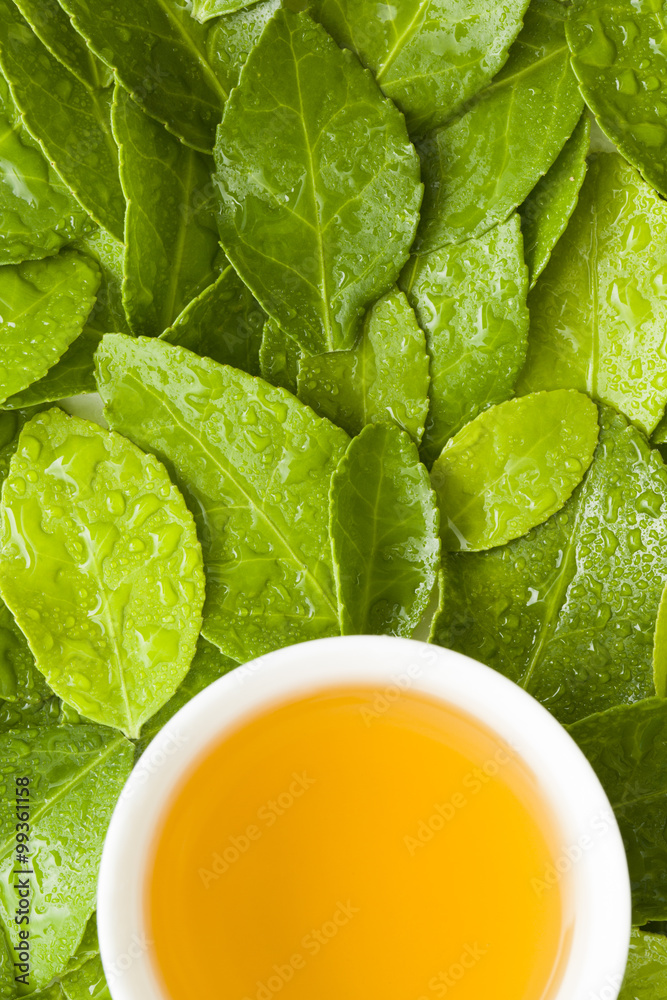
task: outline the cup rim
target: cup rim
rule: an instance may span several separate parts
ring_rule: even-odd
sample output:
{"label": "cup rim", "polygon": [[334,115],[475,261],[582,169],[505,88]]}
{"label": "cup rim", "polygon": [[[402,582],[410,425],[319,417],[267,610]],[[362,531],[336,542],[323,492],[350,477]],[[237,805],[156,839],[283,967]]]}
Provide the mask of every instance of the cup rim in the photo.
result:
{"label": "cup rim", "polygon": [[98,886],[98,931],[102,961],[113,1000],[170,1000],[155,973],[145,921],[145,882],[155,836],[177,784],[213,745],[242,722],[281,702],[320,691],[350,686],[378,687],[383,693],[404,690],[433,697],[475,717],[516,750],[541,783],[544,797],[556,815],[563,838],[563,851],[556,862],[572,882],[575,918],[570,950],[560,984],[548,1000],[616,1000],[622,984],[631,934],[631,896],[626,854],[612,807],[593,769],[568,732],[530,695],[498,672],[454,651],[414,640],[383,636],[347,636],[315,640],[270,652],[226,674],[188,702],[155,736],[134,768],[113,813],[103,851]]}

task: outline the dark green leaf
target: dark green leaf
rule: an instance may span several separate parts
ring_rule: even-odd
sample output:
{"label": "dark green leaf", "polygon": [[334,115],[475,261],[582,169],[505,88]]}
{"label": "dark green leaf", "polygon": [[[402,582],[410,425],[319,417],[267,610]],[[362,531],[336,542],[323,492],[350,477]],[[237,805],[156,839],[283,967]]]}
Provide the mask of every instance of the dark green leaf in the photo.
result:
{"label": "dark green leaf", "polygon": [[438,532],[439,522],[436,502],[425,467],[420,463],[418,451],[408,434],[392,424],[371,424],[352,440],[333,477],[331,491],[331,533],[342,634],[385,634],[410,637],[426,610],[437,576],[440,553]]}
{"label": "dark green leaf", "polygon": [[618,1000],[663,1000],[667,995],[667,936],[647,933],[635,928],[632,932],[628,964],[623,984]]}
{"label": "dark green leaf", "polygon": [[225,253],[265,310],[308,354],[353,346],[366,306],[390,288],[405,261],[414,236],[422,193],[417,155],[408,139],[404,120],[349,51],[342,51],[310,17],[280,10],[268,25],[242,71],[240,83],[228,101],[216,145],[217,180],[220,196],[219,226]]}
{"label": "dark green leaf", "polygon": [[667,587],[662,596],[657,615],[655,628],[653,662],[655,687],[658,696],[667,698]]}
{"label": "dark green leaf", "polygon": [[523,261],[523,246],[518,217],[477,239],[411,259],[400,278],[400,284],[406,293],[426,334],[426,344],[431,363],[430,406],[422,448],[423,460],[430,465],[441,452],[448,439],[485,407],[511,398],[517,377],[525,361],[529,319],[526,306],[527,274]]}
{"label": "dark green leaf", "polygon": [[667,224],[667,205],[618,154],[601,153],[592,161],[570,224],[530,296],[531,327],[527,362],[516,391],[529,392],[541,389],[576,388],[618,408],[649,435],[661,419],[667,399],[667,357],[663,348],[667,323],[667,244],[663,235]]}
{"label": "dark green leaf", "polygon": [[[260,373],[263,379],[275,386],[279,386],[296,395],[298,390],[298,377],[300,364],[303,354],[297,343],[281,330],[273,320],[268,319],[264,325],[259,356],[260,366]],[[329,414],[323,412],[317,407],[311,407],[322,416],[326,416],[334,422],[339,423]],[[300,398],[312,406],[312,400]]]}
{"label": "dark green leaf", "polygon": [[8,398],[2,405],[4,409],[20,409],[38,404],[57,401],[83,393],[91,393],[96,391],[94,372],[94,355],[103,334],[87,327],[83,331],[46,375],[22,391]]}
{"label": "dark green leaf", "polygon": [[84,39],[73,27],[68,17],[57,0],[13,0],[38,37],[54,56],[83,83],[98,87],[107,87],[112,81],[112,76],[105,65],[99,61],[88,47]]}
{"label": "dark green leaf", "polygon": [[263,0],[220,18],[211,28],[208,35],[206,46],[209,63],[227,94],[238,84],[241,71],[250,53],[257,43],[268,22],[283,5],[282,0]]}
{"label": "dark green leaf", "polygon": [[506,65],[488,87],[479,94],[463,114],[429,136],[420,148],[425,186],[424,205],[416,246],[422,253],[481,234],[506,218],[523,202],[543,174],[551,167],[581,116],[583,104],[571,66],[563,27],[567,9],[557,0],[534,0],[527,13],[524,29],[512,49]]}
{"label": "dark green leaf", "polygon": [[331,476],[348,443],[347,434],[316,415],[283,389],[157,340],[108,336],[98,352],[98,381],[110,425],[165,461],[198,520],[207,571],[207,597],[203,635],[239,663],[279,646],[338,633],[328,530],[328,499]]}
{"label": "dark green leaf", "polygon": [[654,624],[667,573],[667,470],[657,452],[651,451],[642,435],[621,416],[603,408],[599,448],[585,480],[561,512],[523,538],[490,552],[457,554],[448,559],[447,601],[436,631],[437,643],[460,651],[491,666],[525,688],[563,721],[569,722],[620,703],[637,701],[654,693],[652,657]]}

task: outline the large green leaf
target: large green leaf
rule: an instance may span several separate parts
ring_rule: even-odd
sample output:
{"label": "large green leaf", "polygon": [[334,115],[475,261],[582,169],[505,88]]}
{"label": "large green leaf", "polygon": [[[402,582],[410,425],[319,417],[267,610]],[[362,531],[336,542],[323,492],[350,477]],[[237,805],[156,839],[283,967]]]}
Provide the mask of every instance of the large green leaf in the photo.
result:
{"label": "large green leaf", "polygon": [[122,239],[125,202],[119,179],[118,151],[112,135],[110,117],[111,91],[83,83],[53,56],[33,32],[12,0],[0,0],[0,66],[9,83],[13,98],[28,129],[41,145],[47,158],[87,212],[117,238]]}
{"label": "large green leaf", "polygon": [[502,545],[525,534],[560,510],[581,481],[591,462],[598,440],[597,407],[586,395],[568,390],[556,390],[512,400],[486,410],[448,442],[432,469],[431,478],[438,497],[441,515],[441,533],[444,547],[450,551],[478,551]]}
{"label": "large green leaf", "polygon": [[168,466],[198,520],[207,573],[207,597],[203,635],[239,663],[279,646],[338,633],[328,530],[328,499],[331,476],[348,443],[347,435],[280,388],[158,340],[108,336],[98,352],[98,380],[108,422],[143,448],[155,452]]}
{"label": "large green leaf", "polygon": [[161,464],[128,441],[95,425],[52,409],[35,417],[24,427],[2,491],[2,552],[0,556],[0,593],[26,636],[37,664],[56,694],[88,718],[137,736],[142,724],[170,698],[189,669],[200,628],[204,589],[201,553],[192,517]]}
{"label": "large green leaf", "polygon": [[663,1000],[667,993],[667,936],[647,933],[635,927],[632,932],[628,963],[622,988],[618,1000]]}
{"label": "large green leaf", "polygon": [[[229,93],[238,84],[241,71],[250,53],[257,43],[268,22],[283,5],[282,0],[263,0],[220,18],[210,29],[207,38],[206,47],[209,63],[224,89]],[[290,0],[291,7],[295,0]]]}
{"label": "large green leaf", "polygon": [[526,260],[529,269],[531,289],[544,269],[555,246],[565,230],[576,206],[587,168],[586,160],[590,145],[590,117],[584,112],[572,136],[568,140],[558,158],[546,174],[538,183],[520,208]]}
{"label": "large green leaf", "polygon": [[490,552],[456,554],[447,560],[448,575],[445,608],[436,628],[436,641],[490,665],[528,690],[562,721],[569,722],[620,703],[636,701],[654,694],[652,658],[654,625],[667,572],[667,471],[658,453],[649,448],[643,436],[620,415],[603,408],[599,448],[585,480],[562,511],[523,538]]}
{"label": "large green leaf", "polygon": [[123,299],[131,330],[138,335],[157,336],[170,326],[190,301],[215,280],[214,262],[219,249],[217,229],[213,213],[212,163],[209,158],[182,143],[146,114],[121,87],[117,86],[112,115],[114,133],[120,148],[121,179],[127,202],[125,226],[125,257]]}
{"label": "large green leaf", "polygon": [[306,15],[280,10],[270,22],[250,56],[227,105],[216,143],[217,182],[220,196],[219,223],[222,243],[229,259],[267,313],[309,353],[352,347],[366,306],[390,288],[405,261],[414,236],[422,194],[417,155],[408,138],[404,120],[349,51],[343,51]]}
{"label": "large green leaf", "polygon": [[61,6],[69,15],[75,28],[83,35],[92,50],[114,71],[119,82],[147,112],[190,146],[203,151],[211,151],[227,94],[207,61],[205,51],[205,29],[190,16],[187,5],[178,0],[105,0],[104,4],[88,0],[59,0]]}
{"label": "large green leaf", "polygon": [[667,147],[667,124],[665,120],[665,100],[667,96],[667,82],[665,76],[665,47],[667,28],[664,3],[660,0],[614,0],[613,5],[604,0],[574,0],[567,25],[567,35],[572,55],[572,64],[588,106],[592,109],[601,128],[630,162],[638,167],[647,180],[663,194],[667,196],[667,169],[665,158]]}
{"label": "large green leaf", "polygon": [[616,815],[626,848],[633,898],[633,922],[640,925],[650,920],[667,920],[667,700],[653,698],[631,705],[623,705],[584,719],[571,726],[569,731],[588,758],[602,783]]}
{"label": "large green leaf", "polygon": [[601,153],[591,162],[573,218],[530,296],[531,326],[527,363],[516,390],[522,392],[565,387],[586,391],[601,401],[616,406],[649,435],[662,417],[667,399],[667,358],[664,347],[667,318],[667,245],[663,236],[667,223],[667,205],[618,154]]}
{"label": "large green leaf", "polygon": [[518,217],[477,239],[411,259],[401,275],[400,284],[406,293],[426,334],[426,344],[431,363],[430,406],[422,449],[423,459],[430,465],[440,453],[447,440],[486,406],[511,398],[517,377],[525,361],[529,320],[526,304],[527,274],[523,261],[523,245]]}
{"label": "large green leaf", "polygon": [[[97,877],[103,842],[111,813],[133,764],[133,747],[125,738],[111,730],[89,725],[15,731],[0,736],[0,924],[0,995],[6,997],[24,996],[42,988],[63,971],[81,939],[95,904]],[[14,921],[19,899],[16,860],[17,786],[29,789],[30,857],[31,920],[30,933],[31,957],[29,986],[15,983],[15,952],[9,949],[18,942],[19,927]],[[29,785],[17,785],[17,779],[29,778]]]}
{"label": "large green leaf", "polygon": [[424,203],[417,241],[419,252],[426,252],[447,244],[478,236],[507,217],[523,202],[543,174],[551,167],[581,116],[583,105],[571,67],[564,31],[565,7],[559,0],[534,0],[527,13],[524,29],[512,49],[508,61],[495,80],[478,95],[464,113],[430,135],[420,146],[425,187]]}
{"label": "large green leaf", "polygon": [[371,424],[352,440],[333,477],[331,491],[331,533],[342,634],[385,634],[410,637],[426,610],[437,576],[440,555],[438,510],[426,469],[420,462],[417,448],[406,432],[391,424]]}
{"label": "large green leaf", "polygon": [[57,0],[13,0],[42,42],[59,61],[84,84],[89,84],[95,87],[104,87],[113,82],[108,69],[91,51],[82,37],[73,27],[71,22]]}
{"label": "large green leaf", "polygon": [[79,335],[94,304],[100,281],[100,273],[94,262],[71,250],[64,250],[58,256],[0,268],[0,342],[4,351],[0,368],[0,403],[42,378],[58,361]]}
{"label": "large green leaf", "polygon": [[396,289],[378,301],[368,313],[358,342],[352,350],[327,353],[301,360],[299,367],[298,396],[318,413],[342,427],[351,435],[357,435],[366,424],[392,420],[406,430],[418,445],[421,441],[428,412],[429,364],[424,335],[404,294]]}
{"label": "large green leaf", "polygon": [[39,404],[61,400],[78,394],[95,392],[96,388],[94,373],[94,355],[103,334],[86,327],[53,367],[43,377],[20,392],[9,397],[2,405],[4,410],[21,409]]}

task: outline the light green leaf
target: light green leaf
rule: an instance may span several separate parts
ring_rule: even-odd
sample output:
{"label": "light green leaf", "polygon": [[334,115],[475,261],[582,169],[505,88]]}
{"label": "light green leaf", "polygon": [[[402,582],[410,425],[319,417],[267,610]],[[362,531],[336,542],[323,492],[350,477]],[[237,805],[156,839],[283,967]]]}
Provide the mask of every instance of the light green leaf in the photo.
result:
{"label": "light green leaf", "polygon": [[69,973],[62,979],[60,984],[65,1000],[113,1000],[105,977],[101,959],[99,955],[92,958],[75,971]]}
{"label": "light green leaf", "polygon": [[372,71],[385,94],[392,99],[406,116],[411,133],[420,133],[445,121],[490,80],[506,61],[509,48],[520,30],[529,0],[404,0],[394,5],[378,3],[373,0],[314,0],[314,13],[340,45],[351,48]]}
{"label": "light green leaf", "polygon": [[110,109],[111,91],[84,84],[53,56],[37,37],[11,0],[0,0],[0,66],[9,83],[14,101],[22,115],[25,126],[39,142],[47,158],[90,216],[115,236],[122,240],[125,203],[119,177],[118,151],[111,132]]}
{"label": "light green leaf", "polygon": [[310,17],[280,10],[270,22],[250,56],[227,106],[216,144],[217,182],[220,196],[219,223],[222,244],[232,264],[265,310],[308,354],[353,346],[366,306],[392,287],[405,260],[414,237],[422,194],[417,154],[409,141],[404,120],[349,51],[342,51]]}
{"label": "light green leaf", "polygon": [[602,0],[574,0],[566,29],[572,56],[572,65],[580,84],[583,95],[602,129],[628,160],[639,169],[650,184],[667,196],[667,167],[665,161],[667,134],[664,109],[667,87],[664,74],[664,50],[667,27],[664,4],[660,0],[638,3],[631,0],[617,0],[612,4]]}
{"label": "light green leaf", "polygon": [[342,634],[385,634],[410,637],[426,610],[436,579],[440,558],[438,509],[426,469],[420,462],[417,448],[406,432],[391,424],[371,424],[352,440],[333,477],[331,491],[331,533]]}
{"label": "light green leaf", "polygon": [[502,545],[525,534],[560,510],[581,481],[592,460],[598,440],[597,407],[587,396],[567,389],[546,393],[538,393],[503,403],[485,411],[450,440],[433,466],[431,478],[439,500],[443,546],[450,551],[480,551]]}
{"label": "light green leaf", "polygon": [[155,121],[146,115],[121,87],[116,87],[112,117],[114,132],[120,148],[121,179],[127,202],[125,226],[125,253],[123,299],[131,330],[138,335],[157,336],[170,326],[188,304],[216,279],[214,263],[219,247],[213,210],[212,161],[180,142]]}
{"label": "light green leaf", "polygon": [[667,355],[665,351],[667,319],[667,245],[663,236],[667,221],[667,205],[618,154],[601,153],[592,161],[571,221],[530,296],[531,327],[527,362],[516,391],[529,392],[541,389],[576,388],[616,407],[648,434],[658,425],[667,402]]}
{"label": "light green leaf", "polygon": [[137,736],[143,723],[171,697],[189,668],[200,629],[204,590],[201,554],[192,518],[163,467],[128,441],[95,425],[52,409],[33,418],[23,429],[2,493],[2,552],[0,556],[0,592],[27,638],[37,664],[56,694],[86,717]]}
{"label": "light green leaf", "polygon": [[269,386],[266,382],[157,340],[108,336],[98,352],[98,382],[109,424],[164,460],[198,520],[207,571],[207,597],[203,635],[239,663],[279,646],[338,633],[337,605],[334,593],[328,529],[328,499],[331,476],[348,443],[347,434],[316,415],[284,390]]}
{"label": "light green leaf", "polygon": [[22,391],[9,397],[1,406],[6,410],[21,409],[39,404],[58,401],[79,394],[96,392],[94,372],[94,355],[103,334],[92,329],[87,326],[45,376]]}
{"label": "light green leaf", "polygon": [[102,6],[94,0],[58,0],[95,54],[114,70],[118,81],[149,114],[191,147],[210,153],[227,94],[208,63],[205,53],[206,29],[191,18],[188,6],[177,0],[106,0]]}
{"label": "light green leaf", "polygon": [[367,424],[392,420],[405,430],[418,445],[421,441],[428,412],[429,364],[424,335],[404,294],[395,289],[379,300],[368,313],[358,342],[353,350],[328,353],[302,360],[299,369],[298,387],[299,397],[322,416],[328,418],[354,436]]}
{"label": "light green leaf", "polygon": [[[633,924],[643,924],[650,920],[667,920],[667,700],[652,698],[630,705],[623,705],[581,720],[569,728],[570,733],[587,757],[599,778],[614,810],[626,848],[633,900]],[[639,971],[631,956],[629,971]]]}
{"label": "light green leaf", "polygon": [[659,607],[655,626],[653,659],[654,679],[656,692],[660,697],[667,698],[667,587],[663,593]]}
{"label": "light green leaf", "polygon": [[210,29],[207,37],[206,46],[208,60],[222,87],[228,94],[238,84],[241,71],[250,53],[256,45],[267,24],[277,10],[283,6],[282,0],[263,0],[220,18]]}
{"label": "light green leaf", "polygon": [[411,259],[401,275],[400,282],[426,335],[426,346],[431,361],[430,406],[422,448],[423,459],[430,466],[450,437],[488,405],[502,402],[511,397],[519,373],[525,361],[529,320],[526,304],[527,274],[523,259],[523,245],[518,217],[514,217],[505,224],[496,227],[478,239]]}
{"label": "light green leaf", "polygon": [[198,21],[203,23],[211,19],[230,14],[247,6],[252,6],[254,0],[192,0],[192,16]]}
{"label": "light green leaf", "polygon": [[[298,390],[298,375],[303,353],[295,341],[281,330],[273,320],[267,319],[264,325],[259,355],[260,367],[260,373],[263,379],[275,386],[281,387],[296,395]],[[311,407],[320,415],[333,419],[330,415],[322,412],[316,407]],[[302,400],[312,406],[312,401],[307,399]],[[340,422],[333,420],[334,424]]]}
{"label": "light green leaf", "polygon": [[[0,937],[0,990],[5,997],[27,995],[46,986],[63,970],[80,941],[95,904],[97,877],[103,842],[114,805],[132,768],[133,746],[119,734],[108,729],[87,725],[17,731],[0,736],[0,780],[3,786],[0,801],[0,921],[4,933]],[[31,955],[30,984],[27,988],[15,983],[15,952],[9,949],[18,942],[18,927],[14,921],[19,899],[16,886],[16,778],[29,777],[31,844],[31,911],[39,917],[31,921]]]}
{"label": "light green leaf", "polygon": [[667,444],[667,417],[663,417],[655,429],[651,437],[652,444],[657,445],[662,445]]}
{"label": "light green leaf", "polygon": [[38,37],[51,53],[57,59],[84,84],[96,87],[107,87],[113,79],[105,65],[98,60],[79,33],[74,28],[57,0],[13,0]]}
{"label": "light green leaf", "polygon": [[562,511],[518,541],[483,553],[462,553],[448,557],[447,605],[436,630],[437,642],[488,664],[528,690],[561,721],[570,722],[620,703],[640,700],[653,694],[653,631],[667,571],[667,471],[658,453],[650,449],[643,436],[620,415],[603,408],[599,448],[585,480]]}
{"label": "light green leaf", "polygon": [[632,932],[628,963],[622,988],[618,1000],[662,1000],[667,994],[667,936],[643,932],[635,927]]}
{"label": "light green leaf", "polygon": [[590,145],[590,117],[584,112],[572,136],[567,142],[555,163],[541,179],[520,208],[525,249],[525,258],[528,266],[532,288],[548,262],[553,249],[564,232],[576,206],[587,168],[586,160]]}
{"label": "light green leaf", "polygon": [[416,246],[421,253],[477,236],[508,217],[520,205],[556,159],[582,114],[583,104],[571,66],[564,32],[565,6],[557,0],[534,0],[526,14],[525,25],[503,69],[488,87],[479,94],[464,113],[430,135],[420,146],[425,187],[424,202]]}
{"label": "light green leaf", "polygon": [[88,318],[86,329],[102,333],[115,331],[130,333],[122,299],[122,291],[124,256],[125,251],[124,244],[99,227],[77,243],[76,248],[89,257],[93,258],[99,266],[102,278],[95,305]]}
{"label": "light green leaf", "polygon": [[0,342],[3,356],[0,365],[0,403],[42,378],[58,361],[80,334],[91,311],[100,282],[100,274],[94,262],[71,250],[64,250],[56,257],[0,267]]}
{"label": "light green leaf", "polygon": [[80,942],[75,952],[67,963],[66,969],[66,973],[70,973],[79,969],[92,959],[99,955],[100,951],[99,945],[96,912],[94,912],[89,919]]}

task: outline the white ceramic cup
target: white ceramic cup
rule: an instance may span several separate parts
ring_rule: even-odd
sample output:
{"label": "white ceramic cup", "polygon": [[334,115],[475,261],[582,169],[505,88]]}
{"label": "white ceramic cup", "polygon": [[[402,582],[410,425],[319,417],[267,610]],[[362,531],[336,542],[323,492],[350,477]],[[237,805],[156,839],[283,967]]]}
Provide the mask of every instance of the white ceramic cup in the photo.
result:
{"label": "white ceramic cup", "polygon": [[375,687],[391,699],[402,690],[431,696],[473,715],[515,749],[537,778],[545,797],[561,827],[563,854],[556,862],[567,874],[573,895],[574,925],[571,947],[559,988],[547,1000],[617,1000],[628,954],[631,920],[630,888],[625,852],[611,806],[593,770],[570,736],[538,702],[502,675],[458,653],[416,641],[384,637],[360,636],[325,639],[284,648],[238,668],[196,696],[159,732],[134,769],[114,812],[104,847],[98,890],[98,921],[101,956],[114,1000],[168,1000],[155,972],[145,918],[146,875],[156,834],[176,786],[211,747],[240,723],[277,704],[325,689],[347,686]]}

